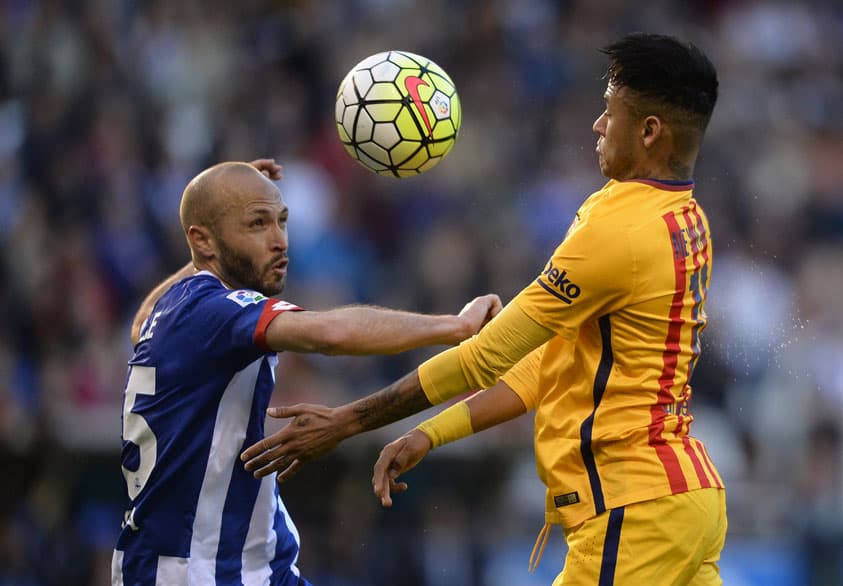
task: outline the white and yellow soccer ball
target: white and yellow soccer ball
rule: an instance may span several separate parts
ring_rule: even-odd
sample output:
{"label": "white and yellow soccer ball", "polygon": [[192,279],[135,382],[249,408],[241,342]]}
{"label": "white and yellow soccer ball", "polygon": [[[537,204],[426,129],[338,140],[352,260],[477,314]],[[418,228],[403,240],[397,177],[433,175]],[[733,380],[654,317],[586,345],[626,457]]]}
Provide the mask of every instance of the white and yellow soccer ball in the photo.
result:
{"label": "white and yellow soccer ball", "polygon": [[436,166],[453,147],[459,131],[461,120],[461,105],[453,81],[443,69],[427,58],[409,52],[393,50],[372,55],[354,66],[341,83],[337,95],[335,115],[340,139],[351,156],[365,167],[381,175],[403,177],[418,175]]}

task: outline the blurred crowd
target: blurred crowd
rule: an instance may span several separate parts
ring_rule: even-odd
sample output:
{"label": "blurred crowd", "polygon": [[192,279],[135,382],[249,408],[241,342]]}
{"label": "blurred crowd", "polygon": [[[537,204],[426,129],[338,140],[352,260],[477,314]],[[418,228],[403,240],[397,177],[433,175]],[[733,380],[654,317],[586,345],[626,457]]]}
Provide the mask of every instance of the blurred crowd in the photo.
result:
{"label": "blurred crowd", "polygon": [[[470,297],[494,290],[507,301],[540,271],[584,198],[601,186],[590,125],[602,109],[605,61],[597,49],[625,32],[640,30],[679,35],[706,50],[720,71],[721,96],[695,173],[697,197],[710,215],[715,256],[703,355],[694,377],[693,432],[704,440],[727,484],[730,528],[722,571],[727,585],[843,584],[843,304],[843,4],[834,0],[706,0],[635,2],[628,0],[368,0],[328,1],[6,0],[0,4],[0,480],[0,586],[108,585],[110,557],[125,503],[119,460],[121,414],[131,317],[148,289],[189,260],[177,213],[182,190],[191,177],[213,162],[273,156],[285,166],[281,189],[291,211],[289,301],[314,310],[349,303],[370,303],[426,312],[456,313]],[[526,574],[529,551],[543,520],[543,489],[533,470],[531,418],[525,417],[438,451],[408,476],[410,491],[384,512],[370,492],[371,466],[381,445],[413,425],[407,421],[350,441],[285,485],[283,495],[302,532],[302,573],[319,586],[480,586],[550,584],[565,552],[560,530],[555,534],[537,575]],[[375,176],[352,162],[338,141],[333,116],[337,83],[365,56],[388,49],[406,49],[437,61],[454,79],[463,104],[463,127],[455,148],[436,169],[418,178],[399,180]],[[403,374],[437,349],[429,349],[387,359],[282,355],[275,401],[337,404],[367,394]]]}

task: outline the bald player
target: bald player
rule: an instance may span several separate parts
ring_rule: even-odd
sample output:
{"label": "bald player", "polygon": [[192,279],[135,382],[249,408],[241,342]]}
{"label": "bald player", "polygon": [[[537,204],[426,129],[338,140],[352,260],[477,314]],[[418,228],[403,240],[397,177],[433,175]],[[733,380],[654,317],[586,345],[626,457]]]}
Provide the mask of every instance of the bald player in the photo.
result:
{"label": "bald player", "polygon": [[285,350],[339,354],[394,353],[429,344],[455,344],[478,331],[501,307],[496,295],[475,298],[458,315],[430,316],[357,305],[318,313],[272,297],[283,292],[288,267],[287,207],[273,179],[280,179],[280,167],[270,159],[247,163],[228,162],[206,169],[190,182],[182,195],[180,216],[192,257],[190,264],[157,287],[144,302],[133,325],[134,354],[130,361],[124,398],[122,468],[130,501],[112,560],[113,585],[179,585],[306,586],[296,566],[300,543],[297,531],[279,496],[274,477],[258,479],[244,470],[237,454],[263,438],[264,416],[275,382],[276,353]]}

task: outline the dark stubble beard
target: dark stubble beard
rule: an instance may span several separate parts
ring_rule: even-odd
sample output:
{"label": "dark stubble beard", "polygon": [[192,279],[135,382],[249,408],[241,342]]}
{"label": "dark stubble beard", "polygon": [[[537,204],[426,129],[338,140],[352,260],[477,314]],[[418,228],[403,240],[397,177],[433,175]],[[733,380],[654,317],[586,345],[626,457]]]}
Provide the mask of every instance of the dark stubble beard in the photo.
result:
{"label": "dark stubble beard", "polygon": [[219,258],[224,280],[234,286],[255,290],[269,297],[278,295],[284,290],[286,275],[279,280],[271,278],[263,279],[263,275],[273,275],[272,267],[279,259],[274,259],[262,270],[256,266],[251,258],[227,246],[222,240],[218,240]]}

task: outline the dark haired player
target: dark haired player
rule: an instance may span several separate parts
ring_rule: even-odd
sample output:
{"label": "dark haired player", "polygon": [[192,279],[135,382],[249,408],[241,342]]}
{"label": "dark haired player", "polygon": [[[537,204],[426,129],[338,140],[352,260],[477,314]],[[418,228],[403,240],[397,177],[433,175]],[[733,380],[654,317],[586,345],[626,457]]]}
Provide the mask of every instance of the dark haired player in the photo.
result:
{"label": "dark haired player", "polygon": [[346,307],[323,312],[307,311],[270,297],[282,293],[286,279],[288,210],[273,179],[280,178],[280,167],[268,158],[248,164],[229,161],[203,171],[188,184],[181,201],[180,216],[192,255],[192,263],[156,288],[144,302],[133,326],[134,355],[130,361],[124,401],[122,466],[130,502],[113,556],[112,583],[116,586],[194,585],[241,586],[305,586],[296,565],[299,549],[299,536],[270,476],[261,480],[246,472],[237,457],[243,448],[263,438],[264,415],[275,383],[276,352],[286,350],[332,354],[393,353],[428,344],[454,344],[477,331],[501,306],[495,295],[476,298],[457,316],[428,316],[371,307]]}
{"label": "dark haired player", "polygon": [[553,584],[720,585],[718,563],[727,527],[723,484],[703,444],[691,436],[691,377],[699,355],[712,257],[710,229],[704,212],[693,197],[695,160],[717,97],[718,82],[714,67],[698,48],[663,35],[632,34],[602,50],[610,59],[604,111],[593,124],[600,169],[610,182],[584,201],[565,237],[539,275],[477,336],[423,363],[419,369],[376,394],[336,409],[304,405],[279,410],[275,415],[297,419],[266,442],[274,447],[261,453],[261,445],[247,451],[248,467],[262,473],[280,469],[282,480],[308,459],[352,435],[390,422],[473,389],[487,389],[451,407],[385,447],[374,469],[374,490],[386,507],[391,505],[391,492],[407,490],[396,477],[416,465],[430,449],[534,410],[536,466],[547,489],[546,522],[530,564],[537,563],[552,524],[562,524],[569,549],[564,568]]}

